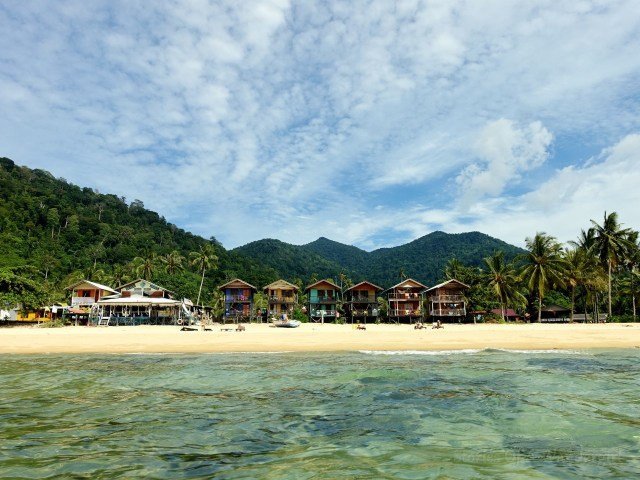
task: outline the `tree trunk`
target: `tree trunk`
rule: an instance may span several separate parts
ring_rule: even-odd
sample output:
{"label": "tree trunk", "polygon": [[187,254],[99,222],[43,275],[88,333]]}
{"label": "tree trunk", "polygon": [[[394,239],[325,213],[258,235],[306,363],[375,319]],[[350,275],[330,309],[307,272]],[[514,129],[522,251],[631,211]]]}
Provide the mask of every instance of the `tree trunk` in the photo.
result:
{"label": "tree trunk", "polygon": [[201,291],[203,286],[205,271],[204,267],[203,269],[199,291],[196,303],[196,305],[200,305],[200,301]]}
{"label": "tree trunk", "polygon": [[501,309],[502,321],[505,322],[506,322],[505,317],[505,305],[503,304],[501,304]]}
{"label": "tree trunk", "polygon": [[570,323],[573,323],[574,319],[575,299],[575,286],[572,286],[571,293],[571,308],[570,319]]}
{"label": "tree trunk", "polygon": [[609,320],[611,319],[612,313],[612,268],[611,259],[608,259],[608,312]]}
{"label": "tree trunk", "polygon": [[541,316],[542,298],[540,294],[538,296],[538,323],[541,323]]}

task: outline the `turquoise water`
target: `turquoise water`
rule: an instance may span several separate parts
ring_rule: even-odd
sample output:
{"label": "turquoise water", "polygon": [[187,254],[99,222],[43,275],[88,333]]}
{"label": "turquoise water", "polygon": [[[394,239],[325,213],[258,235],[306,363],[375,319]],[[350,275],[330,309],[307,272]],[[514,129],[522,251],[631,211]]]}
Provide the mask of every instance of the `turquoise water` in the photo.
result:
{"label": "turquoise water", "polygon": [[317,479],[352,478],[509,478],[631,478],[640,475],[640,350],[567,352],[517,352],[491,351],[433,354],[281,354],[0,356],[0,478],[265,478]]}

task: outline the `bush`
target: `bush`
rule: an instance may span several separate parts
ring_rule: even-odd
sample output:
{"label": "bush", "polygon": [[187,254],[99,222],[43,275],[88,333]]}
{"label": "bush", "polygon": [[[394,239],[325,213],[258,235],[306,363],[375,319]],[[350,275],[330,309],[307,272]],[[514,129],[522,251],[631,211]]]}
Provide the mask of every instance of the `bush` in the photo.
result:
{"label": "bush", "polygon": [[634,322],[633,315],[627,314],[623,314],[625,315],[614,315],[609,319],[607,319],[607,322],[616,323],[632,323]]}

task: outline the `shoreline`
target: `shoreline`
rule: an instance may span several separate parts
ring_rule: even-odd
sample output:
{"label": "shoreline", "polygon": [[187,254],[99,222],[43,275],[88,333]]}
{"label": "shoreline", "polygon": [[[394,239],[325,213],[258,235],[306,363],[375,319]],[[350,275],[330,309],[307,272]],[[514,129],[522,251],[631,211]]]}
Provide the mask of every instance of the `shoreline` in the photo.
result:
{"label": "shoreline", "polygon": [[213,326],[213,331],[182,332],[178,326],[96,327],[71,327],[53,328],[19,327],[0,329],[0,354],[45,354],[64,353],[71,354],[94,353],[100,354],[191,353],[241,353],[382,351],[448,351],[493,349],[530,350],[553,350],[611,348],[640,348],[640,324],[609,324],[447,324],[440,330],[433,330],[430,326],[423,330],[414,330],[412,325],[367,325],[367,331],[358,331],[353,325],[317,324],[304,324],[294,329],[275,328],[265,324],[246,324],[245,332],[221,331],[219,326]]}

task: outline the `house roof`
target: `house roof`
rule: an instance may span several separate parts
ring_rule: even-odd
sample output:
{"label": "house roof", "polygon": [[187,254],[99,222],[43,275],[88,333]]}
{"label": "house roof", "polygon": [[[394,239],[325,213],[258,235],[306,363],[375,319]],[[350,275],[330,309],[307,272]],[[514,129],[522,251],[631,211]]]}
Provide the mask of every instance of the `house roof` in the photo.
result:
{"label": "house roof", "polygon": [[295,285],[282,279],[279,279],[263,287],[263,291],[265,291],[269,289],[280,288],[291,288],[296,290],[296,291],[300,289]]}
{"label": "house roof", "polygon": [[[386,291],[402,287],[421,287],[424,289],[428,288],[427,286],[411,278],[407,278],[395,285],[387,289]],[[411,285],[412,282],[415,285]]]}
{"label": "house roof", "polygon": [[554,312],[552,313],[559,312],[567,312],[571,310],[568,308],[562,307],[558,305],[553,304],[551,305],[545,306],[540,310],[543,312]]}
{"label": "house roof", "polygon": [[349,291],[365,284],[373,287],[377,290],[383,291],[383,288],[376,285],[368,281],[363,281],[345,290],[346,291],[344,292]]}
{"label": "house roof", "polygon": [[142,278],[139,278],[135,280],[119,286],[115,289],[119,291],[123,289],[132,285],[134,285],[139,282],[145,282],[149,284],[149,286],[156,290],[160,290],[171,293],[175,293],[174,292],[156,284],[150,281],[146,280]]}
{"label": "house roof", "polygon": [[340,287],[333,283],[332,281],[328,280],[324,279],[326,280],[320,280],[312,284],[309,285],[305,288],[305,292],[306,291],[312,288],[317,285],[321,284],[322,283],[326,283],[334,287],[335,289],[340,290]]}
{"label": "house roof", "polygon": [[254,286],[238,278],[235,278],[219,286],[218,289],[223,289],[228,286],[230,286],[235,283],[237,283],[241,285],[242,286],[249,287],[255,291],[259,290]]}
{"label": "house roof", "polygon": [[100,290],[105,290],[114,293],[118,293],[117,291],[112,288],[102,284],[95,282],[83,279],[67,287],[66,286],[66,290],[72,290],[82,283],[86,283],[91,285]]}
{"label": "house roof", "polygon": [[459,285],[462,287],[466,288],[470,288],[469,286],[455,279],[451,279],[446,281],[429,288],[426,290],[427,292],[436,289],[441,288],[451,283],[454,283]]}

